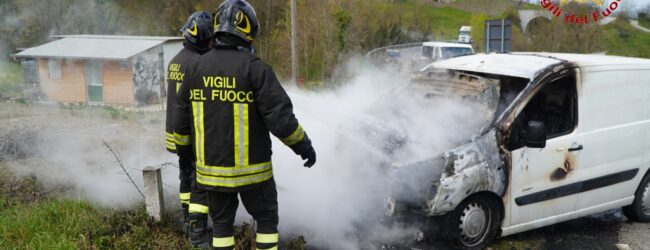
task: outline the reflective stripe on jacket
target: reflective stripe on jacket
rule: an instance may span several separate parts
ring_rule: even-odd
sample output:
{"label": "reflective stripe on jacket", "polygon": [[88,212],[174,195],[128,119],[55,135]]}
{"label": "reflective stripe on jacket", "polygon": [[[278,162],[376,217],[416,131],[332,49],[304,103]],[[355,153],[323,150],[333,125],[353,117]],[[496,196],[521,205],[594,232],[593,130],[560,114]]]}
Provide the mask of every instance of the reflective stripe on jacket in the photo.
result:
{"label": "reflective stripe on jacket", "polygon": [[165,146],[168,151],[174,153],[176,152],[176,140],[173,127],[173,114],[176,104],[176,96],[179,89],[182,84],[184,76],[189,65],[194,61],[198,60],[200,55],[198,51],[194,49],[190,46],[186,45],[178,54],[173,57],[169,64],[167,72],[167,103],[165,132]]}
{"label": "reflective stripe on jacket", "polygon": [[269,132],[276,136],[297,154],[301,154],[311,148],[311,142],[294,115],[291,101],[277,79],[270,66],[249,52],[239,50],[233,46],[216,46],[189,67],[184,83],[179,90],[177,108],[174,118],[174,133],[182,136],[191,135],[190,146],[192,150],[185,149],[186,152],[194,152],[196,157],[197,175],[197,183],[207,189],[227,191],[238,191],[265,182],[273,177],[271,158],[271,142]]}

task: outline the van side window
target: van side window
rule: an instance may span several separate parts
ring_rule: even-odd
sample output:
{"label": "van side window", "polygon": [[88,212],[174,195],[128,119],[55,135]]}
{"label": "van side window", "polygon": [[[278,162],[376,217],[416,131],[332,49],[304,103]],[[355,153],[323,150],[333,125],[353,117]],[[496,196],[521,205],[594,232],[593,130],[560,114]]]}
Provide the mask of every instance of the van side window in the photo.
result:
{"label": "van side window", "polygon": [[515,120],[512,126],[512,132],[509,144],[510,151],[523,147],[525,143],[523,134],[526,128],[526,124],[531,121],[539,121],[543,122],[545,126],[547,140],[572,133],[577,124],[577,93],[575,79],[572,77],[565,77],[553,81],[544,85],[526,105],[522,112],[518,116]]}

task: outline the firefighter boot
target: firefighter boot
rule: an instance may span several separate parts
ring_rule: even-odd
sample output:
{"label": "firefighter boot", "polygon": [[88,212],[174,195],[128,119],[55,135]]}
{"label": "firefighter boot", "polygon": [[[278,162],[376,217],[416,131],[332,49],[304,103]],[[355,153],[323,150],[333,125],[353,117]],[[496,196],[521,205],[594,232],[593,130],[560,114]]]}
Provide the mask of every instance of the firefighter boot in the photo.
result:
{"label": "firefighter boot", "polygon": [[188,233],[189,235],[189,216],[188,205],[186,204],[182,204],[182,211],[183,217],[182,228],[182,232],[187,235]]}
{"label": "firefighter boot", "polygon": [[211,239],[212,239],[210,231],[208,228],[207,220],[208,214],[192,213],[189,217],[189,236],[191,245],[196,248],[203,249],[212,249]]}

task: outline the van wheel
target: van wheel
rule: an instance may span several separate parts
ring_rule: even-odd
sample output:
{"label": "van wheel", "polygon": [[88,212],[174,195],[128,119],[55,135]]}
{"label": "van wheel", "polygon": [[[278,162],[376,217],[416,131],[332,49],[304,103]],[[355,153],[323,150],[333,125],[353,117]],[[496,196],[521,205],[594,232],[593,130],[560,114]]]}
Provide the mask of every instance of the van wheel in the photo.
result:
{"label": "van wheel", "polygon": [[646,175],[641,182],[641,183],[635,194],[635,198],[633,203],[631,205],[623,207],[623,212],[630,220],[640,222],[650,222],[650,175]]}
{"label": "van wheel", "polygon": [[481,195],[476,195],[464,201],[453,211],[448,216],[448,224],[451,228],[448,232],[448,239],[460,248],[469,249],[483,249],[498,235],[501,219],[500,204],[489,196]]}

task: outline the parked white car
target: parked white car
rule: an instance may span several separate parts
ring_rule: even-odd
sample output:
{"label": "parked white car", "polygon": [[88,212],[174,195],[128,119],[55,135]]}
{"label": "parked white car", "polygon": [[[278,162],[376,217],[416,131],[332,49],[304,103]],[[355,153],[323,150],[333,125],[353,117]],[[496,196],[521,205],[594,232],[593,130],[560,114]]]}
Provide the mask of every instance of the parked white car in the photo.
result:
{"label": "parked white car", "polygon": [[[464,90],[491,98],[498,104],[487,104],[485,114],[492,117],[486,124],[484,131],[469,143],[447,152],[431,161],[402,167],[400,171],[430,170],[432,182],[423,182],[422,212],[443,222],[441,232],[461,248],[479,248],[485,246],[496,237],[509,235],[620,207],[629,219],[646,223],[650,221],[650,77],[650,60],[599,55],[532,53],[514,53],[465,56],[434,63],[422,70],[419,76],[434,78],[442,72],[457,82],[462,82]],[[400,203],[399,196],[387,198],[388,215],[395,216],[395,208]]]}
{"label": "parked white car", "polygon": [[422,48],[421,59],[428,59],[433,61],[437,61],[444,60],[456,57],[468,55],[473,55],[474,51],[471,45],[467,44],[454,43],[438,42],[423,42]]}
{"label": "parked white car", "polygon": [[453,43],[441,42],[423,42],[421,49],[420,54],[413,58],[410,68],[418,70],[425,66],[430,64],[434,62],[445,60],[452,58],[474,54],[474,50],[470,44]]}

